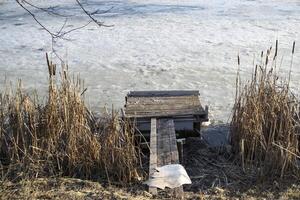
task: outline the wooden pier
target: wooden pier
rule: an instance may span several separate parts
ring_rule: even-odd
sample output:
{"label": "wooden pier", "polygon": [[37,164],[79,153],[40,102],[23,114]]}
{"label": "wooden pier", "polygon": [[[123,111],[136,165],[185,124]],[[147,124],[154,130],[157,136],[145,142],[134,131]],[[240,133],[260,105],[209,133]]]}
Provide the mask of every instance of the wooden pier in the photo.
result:
{"label": "wooden pier", "polygon": [[[199,134],[201,123],[208,120],[208,108],[203,109],[200,102],[199,95],[199,91],[177,91],[137,91],[129,92],[125,99],[126,101],[124,111],[125,117],[129,118],[135,121],[139,130],[143,132],[148,132],[150,143],[150,155],[149,174],[151,175],[155,170],[155,168],[170,164],[179,164],[180,156],[182,160],[182,140],[179,141],[179,151],[178,153],[176,134],[177,131],[187,130],[195,132]],[[180,200],[183,196],[183,188],[181,187],[169,190],[173,197]],[[149,191],[153,194],[157,194],[157,188],[151,188],[150,186]]]}
{"label": "wooden pier", "polygon": [[199,91],[192,90],[186,91],[177,91],[135,91],[129,92],[125,98],[125,104],[124,111],[127,117],[136,120],[137,127],[141,132],[145,133],[145,136],[149,136],[150,130],[150,119],[153,118],[169,117],[173,118],[176,132],[177,136],[182,132],[181,137],[198,136],[200,131],[201,123],[208,120],[208,107],[203,108],[200,102],[200,96]]}

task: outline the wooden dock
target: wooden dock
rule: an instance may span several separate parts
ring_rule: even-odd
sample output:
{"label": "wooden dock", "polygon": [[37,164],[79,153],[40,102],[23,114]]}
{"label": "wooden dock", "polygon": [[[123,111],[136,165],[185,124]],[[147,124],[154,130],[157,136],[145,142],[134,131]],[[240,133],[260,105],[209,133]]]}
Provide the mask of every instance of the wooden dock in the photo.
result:
{"label": "wooden dock", "polygon": [[203,108],[200,101],[200,96],[199,91],[194,90],[182,91],[174,90],[176,91],[135,91],[129,92],[125,98],[124,112],[127,118],[133,119],[136,121],[138,129],[143,132],[147,135],[150,131],[150,122],[151,118],[171,117],[174,121],[176,133],[185,132],[183,137],[194,136],[199,136],[200,131],[201,123],[208,120],[208,107]]}
{"label": "wooden dock", "polygon": [[[199,97],[199,91],[192,90],[188,91],[181,91],[177,90],[175,91],[137,91],[129,92],[125,98],[126,102],[124,108],[124,116],[136,122],[137,126],[140,131],[148,131],[150,140],[150,154],[149,175],[153,174],[156,167],[159,167],[170,164],[179,164],[179,158],[182,159],[182,155],[178,153],[176,134],[177,131],[184,130],[196,131],[199,134],[201,123],[208,120],[208,108],[203,109]],[[169,190],[170,194],[177,199],[181,199],[183,196],[183,188],[181,187]],[[150,186],[149,191],[153,194],[157,194],[157,188],[151,188]],[[178,146],[181,153],[182,153],[182,141],[181,139]]]}
{"label": "wooden dock", "polygon": [[132,118],[140,118],[163,117],[170,117],[177,118],[186,116],[187,117],[192,115],[206,118],[206,112],[201,105],[199,98],[199,91],[136,91],[128,93],[126,99],[125,110],[127,117]]}

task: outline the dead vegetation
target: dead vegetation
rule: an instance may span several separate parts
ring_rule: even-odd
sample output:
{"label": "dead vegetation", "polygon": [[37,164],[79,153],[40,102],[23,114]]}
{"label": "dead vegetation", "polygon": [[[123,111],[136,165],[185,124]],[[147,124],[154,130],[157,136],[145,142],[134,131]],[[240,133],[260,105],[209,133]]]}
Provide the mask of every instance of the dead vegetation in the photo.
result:
{"label": "dead vegetation", "polygon": [[60,72],[56,69],[56,65],[47,59],[49,72],[49,90],[48,97],[45,103],[39,103],[37,96],[28,96],[22,89],[20,80],[15,93],[9,86],[0,96],[0,156],[1,160],[0,165],[1,179],[18,180],[26,178],[31,178],[55,176],[67,176],[93,179],[104,178],[109,181],[116,181],[120,183],[129,183],[140,178],[141,175],[138,150],[135,144],[134,137],[134,127],[128,122],[120,119],[117,112],[106,113],[100,118],[96,118],[86,107],[83,100],[82,95],[85,90],[84,85],[79,77],[71,79],[68,74],[68,66],[63,64]]}
{"label": "dead vegetation", "polygon": [[[244,85],[241,84],[239,74],[237,75],[236,92],[236,97],[231,125],[231,140],[234,152],[239,156],[243,170],[246,171],[256,170],[260,176],[266,178],[282,176],[289,174],[299,175],[299,137],[300,131],[299,127],[300,123],[299,112],[299,101],[293,94],[290,89],[290,82],[291,70],[287,79],[283,80],[279,78],[277,70],[277,59],[278,43],[276,40],[276,46],[274,50],[268,49],[266,53],[262,52],[260,61],[255,67],[251,80]],[[292,56],[293,56],[295,47],[295,43],[293,43]]]}
{"label": "dead vegetation", "polygon": [[94,182],[89,180],[85,180],[73,178],[65,178],[61,177],[55,178],[51,178],[37,178],[33,180],[24,179],[18,182],[11,182],[7,181],[2,184],[0,188],[0,199],[6,199],[4,200],[15,199],[49,199],[82,200],[86,199],[95,200],[103,200],[107,199],[122,200],[128,199],[129,200],[149,200],[151,196],[150,194],[142,191],[138,193],[131,193],[125,190],[127,188],[121,188],[114,186],[105,186],[98,182]]}
{"label": "dead vegetation", "polygon": [[[57,70],[55,65],[47,59],[49,71],[49,91],[47,99],[43,104],[39,101],[37,95],[27,95],[22,89],[20,80],[15,92],[9,86],[0,96],[0,170],[1,174],[0,185],[0,198],[31,198],[100,199],[151,199],[156,198],[144,191],[145,187],[133,185],[128,189],[129,183],[142,178],[140,151],[134,138],[135,128],[132,124],[120,117],[117,112],[105,113],[100,117],[96,117],[84,104],[83,97],[85,90],[83,82],[78,78],[68,76],[68,66],[63,64],[61,72]],[[255,67],[251,80],[243,86],[238,73],[237,78],[236,99],[233,111],[233,117],[230,125],[231,133],[231,147],[224,155],[201,144],[200,138],[187,140],[185,148],[184,164],[194,184],[185,187],[185,199],[276,199],[299,199],[299,136],[300,132],[299,101],[291,91],[290,86],[290,74],[286,81],[279,78],[276,62],[278,46],[276,41],[276,47],[273,52],[271,47],[266,53],[261,53],[260,62]],[[108,189],[99,183],[67,178],[61,176],[74,177],[93,180],[101,178],[101,183],[114,183],[113,187]],[[238,158],[238,165],[234,161],[231,149]],[[121,184],[126,187],[120,189],[115,186]],[[157,198],[169,197],[161,195]],[[278,182],[277,177],[283,178]],[[292,54],[294,54],[294,44]],[[288,179],[283,177],[293,177]]]}

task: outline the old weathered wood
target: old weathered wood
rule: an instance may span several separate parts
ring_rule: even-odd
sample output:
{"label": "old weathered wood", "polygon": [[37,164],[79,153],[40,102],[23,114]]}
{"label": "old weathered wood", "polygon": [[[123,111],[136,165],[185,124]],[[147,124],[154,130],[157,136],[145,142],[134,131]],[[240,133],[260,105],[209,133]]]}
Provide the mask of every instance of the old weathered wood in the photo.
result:
{"label": "old weathered wood", "polygon": [[[151,121],[151,126],[150,143],[150,157],[149,172],[149,176],[154,173],[157,166],[157,131],[157,122],[156,118],[152,118]],[[158,194],[157,193],[157,188],[153,187],[149,187],[149,192],[154,195]]]}
{"label": "old weathered wood", "polygon": [[[174,123],[173,119],[169,118],[162,118],[157,120],[157,164],[158,166],[162,166],[170,164],[177,164],[179,163],[179,159],[177,147],[175,130]],[[179,198],[183,197],[183,190],[182,185],[181,187],[170,190],[171,193],[173,193],[174,197]]]}
{"label": "old weathered wood", "polygon": [[127,97],[127,101],[125,106],[125,110],[126,116],[133,118],[147,117],[158,116],[170,116],[175,117],[173,116],[196,115],[207,115],[201,104],[198,96],[191,95],[193,96],[172,96],[162,97],[158,96],[154,97]]}
{"label": "old weathered wood", "polygon": [[[170,117],[174,119],[176,131],[189,131],[191,132],[187,135],[194,136],[194,129],[196,128],[199,132],[201,123],[208,120],[208,110],[203,108],[200,102],[199,91],[193,90],[176,90],[174,91],[133,91],[129,92],[125,98],[126,102],[124,108],[124,112],[127,118],[134,120],[139,128],[147,135],[150,131],[150,119],[155,118]],[[196,134],[198,135],[198,131]]]}
{"label": "old weathered wood", "polygon": [[183,144],[185,144],[185,138],[183,138],[175,140],[177,141],[177,146],[178,150],[179,160],[180,164],[184,164],[183,161]]}
{"label": "old weathered wood", "polygon": [[[158,167],[170,164],[179,164],[179,158],[174,121],[176,121],[176,130],[193,130],[196,123],[196,127],[202,122],[207,120],[208,110],[203,108],[200,102],[199,95],[199,91],[194,90],[192,91],[186,91],[177,90],[173,91],[137,91],[129,92],[125,98],[126,100],[124,111],[126,117],[134,120],[139,128],[150,131],[150,157],[149,172],[150,176],[155,172],[155,168]],[[181,187],[169,190],[177,200],[183,197],[183,188]],[[153,194],[157,194],[157,189],[149,187],[149,192]],[[180,157],[182,160],[182,145],[180,142]]]}
{"label": "old weathered wood", "polygon": [[197,96],[199,95],[199,91],[195,90],[169,90],[167,91],[133,91],[129,92],[127,96],[130,97],[142,97],[159,96],[189,96],[193,95]]}

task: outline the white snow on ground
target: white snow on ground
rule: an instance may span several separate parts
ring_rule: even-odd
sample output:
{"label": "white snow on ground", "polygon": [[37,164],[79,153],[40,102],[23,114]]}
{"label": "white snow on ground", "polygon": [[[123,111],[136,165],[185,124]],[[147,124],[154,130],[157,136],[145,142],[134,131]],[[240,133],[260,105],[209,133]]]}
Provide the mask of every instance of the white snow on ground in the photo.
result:
{"label": "white snow on ground", "polygon": [[[300,75],[300,2],[296,0],[166,0],[129,0],[119,1],[81,0],[89,11],[111,9],[109,13],[96,17],[112,27],[99,29],[94,24],[70,34],[71,41],[60,40],[55,46],[61,56],[67,58],[72,72],[80,73],[88,88],[87,95],[91,106],[96,109],[105,105],[119,107],[123,106],[124,97],[129,90],[199,89],[203,103],[209,105],[213,120],[228,121],[235,93],[235,78],[237,66],[237,53],[241,54],[242,73],[245,77],[250,75],[254,53],[258,57],[260,50],[265,50],[279,39],[280,53],[285,58],[280,70],[286,74],[289,69],[292,43],[296,39],[296,50],[292,78],[292,86],[298,91]],[[47,89],[47,70],[45,60],[45,52],[51,52],[51,40],[48,34],[37,25],[30,16],[12,0],[0,0],[0,87],[3,88],[5,76],[13,81],[20,77],[23,81],[25,88],[31,89],[36,88],[40,91]],[[76,27],[86,23],[88,19],[76,5],[74,0],[57,1],[33,0],[41,6],[59,5],[53,8],[63,14],[76,15],[68,20],[67,28]],[[65,20],[55,17],[50,17],[39,11],[35,14],[44,23],[53,30],[58,30]]]}

